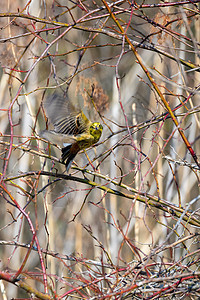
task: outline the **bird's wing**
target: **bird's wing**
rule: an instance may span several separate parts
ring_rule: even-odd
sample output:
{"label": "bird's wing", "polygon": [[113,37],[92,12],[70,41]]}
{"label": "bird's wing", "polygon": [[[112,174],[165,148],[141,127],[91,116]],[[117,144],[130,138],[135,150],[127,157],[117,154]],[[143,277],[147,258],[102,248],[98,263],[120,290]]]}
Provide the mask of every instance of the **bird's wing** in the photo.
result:
{"label": "bird's wing", "polygon": [[54,126],[54,128],[55,132],[63,134],[71,135],[75,135],[80,134],[84,132],[87,132],[91,124],[91,121],[89,121],[82,111],[77,112],[74,108],[69,102],[68,98],[57,94],[53,94],[51,97],[47,98],[47,99],[44,104],[44,107],[47,113],[47,115],[50,121]]}
{"label": "bird's wing", "polygon": [[64,145],[65,146],[73,144],[76,140],[76,138],[75,137],[63,134],[57,133],[55,131],[51,131],[45,130],[41,132],[40,131],[40,136],[45,139],[52,143],[53,144],[58,144],[62,149]]}

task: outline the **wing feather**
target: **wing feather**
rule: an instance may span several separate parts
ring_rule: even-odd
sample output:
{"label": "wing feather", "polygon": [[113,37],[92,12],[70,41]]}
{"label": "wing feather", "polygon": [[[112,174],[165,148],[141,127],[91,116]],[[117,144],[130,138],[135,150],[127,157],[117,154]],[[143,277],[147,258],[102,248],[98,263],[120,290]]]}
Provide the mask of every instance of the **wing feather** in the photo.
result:
{"label": "wing feather", "polygon": [[58,133],[54,131],[42,130],[44,131],[40,132],[40,136],[45,139],[52,143],[52,144],[56,144],[60,146],[61,147],[63,147],[63,145],[67,145],[66,146],[74,143],[75,141],[76,143],[76,139],[74,136],[70,136],[68,135]]}
{"label": "wing feather", "polygon": [[48,98],[45,102],[44,107],[47,113],[47,115],[50,121],[54,126],[54,128],[55,132],[63,134],[73,135],[77,135],[88,131],[91,123],[87,118],[82,111],[76,111],[74,107],[70,104],[68,98],[57,94],[53,94],[52,96]]}

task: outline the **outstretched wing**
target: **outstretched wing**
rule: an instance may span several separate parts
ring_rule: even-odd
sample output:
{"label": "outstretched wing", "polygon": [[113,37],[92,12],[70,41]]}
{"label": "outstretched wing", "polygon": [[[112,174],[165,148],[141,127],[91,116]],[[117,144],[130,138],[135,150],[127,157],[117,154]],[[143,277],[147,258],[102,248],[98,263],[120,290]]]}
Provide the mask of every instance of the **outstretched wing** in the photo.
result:
{"label": "outstretched wing", "polygon": [[68,98],[54,93],[51,97],[47,98],[47,99],[44,104],[44,107],[47,113],[47,115],[50,121],[54,126],[54,128],[55,132],[63,134],[71,135],[75,135],[80,134],[84,132],[87,132],[91,124],[91,123],[87,118],[82,111],[77,112],[72,106],[69,102]]}
{"label": "outstretched wing", "polygon": [[52,144],[56,144],[60,146],[62,148],[68,145],[70,145],[76,142],[76,137],[59,133],[55,132],[56,131],[42,130],[39,135],[46,140],[52,143]]}

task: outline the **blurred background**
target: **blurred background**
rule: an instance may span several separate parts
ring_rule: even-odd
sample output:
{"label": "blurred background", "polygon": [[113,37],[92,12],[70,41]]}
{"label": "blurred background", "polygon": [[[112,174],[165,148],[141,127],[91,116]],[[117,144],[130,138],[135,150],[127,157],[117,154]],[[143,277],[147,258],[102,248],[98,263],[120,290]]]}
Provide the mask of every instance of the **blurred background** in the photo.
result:
{"label": "blurred background", "polygon": [[[1,184],[0,191],[0,269],[11,276],[7,281],[1,279],[1,299],[21,298],[33,294],[40,299],[60,298],[109,299],[146,299],[150,296],[155,300],[159,290],[160,296],[172,295],[176,286],[176,299],[193,299],[199,296],[199,228],[200,224],[199,213],[199,127],[200,37],[199,1],[166,2],[154,1],[69,1],[55,0],[6,1],[1,2],[0,23],[0,159]],[[68,94],[70,103],[84,112],[90,120],[100,122],[103,126],[103,134],[97,145],[77,155],[70,171],[71,177],[66,176],[65,167],[60,161],[61,151],[57,146],[41,140],[39,133],[50,126],[42,103],[55,91],[61,95]],[[17,272],[19,285],[12,284],[12,277]],[[189,279],[187,274],[197,274]],[[38,293],[46,293],[47,298]],[[160,278],[159,285],[155,279]]]}

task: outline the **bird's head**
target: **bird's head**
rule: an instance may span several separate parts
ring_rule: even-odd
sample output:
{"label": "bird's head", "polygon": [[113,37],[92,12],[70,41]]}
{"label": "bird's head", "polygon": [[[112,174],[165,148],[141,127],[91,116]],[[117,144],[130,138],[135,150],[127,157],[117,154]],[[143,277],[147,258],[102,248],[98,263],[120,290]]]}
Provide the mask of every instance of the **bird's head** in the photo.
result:
{"label": "bird's head", "polygon": [[90,133],[94,138],[95,139],[95,143],[100,139],[103,129],[103,127],[99,122],[95,122],[91,124],[90,127]]}

